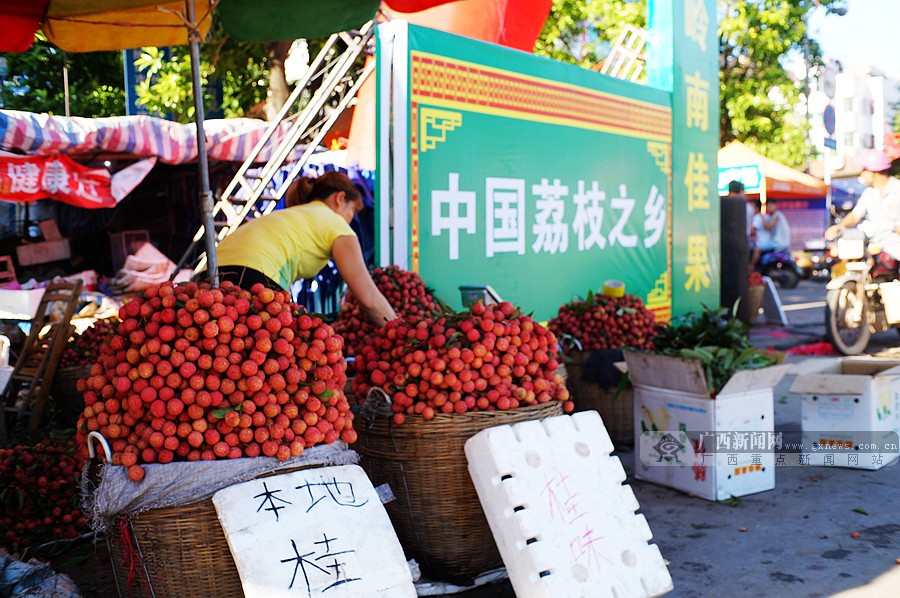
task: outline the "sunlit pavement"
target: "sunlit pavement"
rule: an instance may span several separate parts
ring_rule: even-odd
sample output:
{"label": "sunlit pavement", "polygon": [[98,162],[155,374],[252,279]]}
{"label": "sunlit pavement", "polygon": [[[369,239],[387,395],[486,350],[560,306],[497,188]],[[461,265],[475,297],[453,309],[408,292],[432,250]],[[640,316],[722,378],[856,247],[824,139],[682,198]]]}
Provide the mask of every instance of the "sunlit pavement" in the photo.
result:
{"label": "sunlit pavement", "polygon": [[[781,596],[859,598],[900,596],[900,515],[896,503],[900,492],[900,469],[894,464],[875,471],[811,466],[777,468],[775,489],[723,503],[715,503],[633,478],[634,450],[616,451],[630,477],[626,481],[633,489],[669,569],[675,588],[670,597],[709,597],[726,595],[740,597]],[[824,338],[824,283],[804,281],[794,290],[778,290],[788,325],[773,324],[761,315],[749,333],[754,346],[784,350],[815,346]],[[776,431],[800,430],[800,400],[787,392],[794,377],[788,374],[774,390]],[[894,330],[875,335],[867,353],[900,358],[900,336]],[[467,597],[514,597],[508,583],[498,583],[459,595]],[[790,354],[788,363],[815,357]]]}
{"label": "sunlit pavement", "polygon": [[[900,473],[896,464],[874,471],[832,467],[778,467],[775,490],[742,497],[730,504],[718,504],[628,477],[668,565],[676,587],[670,596],[834,596],[849,597],[900,596],[900,514],[895,507],[900,490]],[[780,350],[809,350],[823,353],[825,283],[802,281],[795,290],[778,290],[787,324],[767,322],[761,314],[749,337],[755,346]],[[776,431],[800,430],[800,401],[787,392],[795,376],[788,375],[776,386],[774,394]],[[867,354],[900,358],[900,336],[893,330],[873,336]],[[621,451],[622,463],[633,467],[634,451]],[[788,363],[816,357],[790,353]]]}
{"label": "sunlit pavement", "polygon": [[[776,289],[782,306],[782,310],[787,323],[783,324],[777,313],[762,312],[750,330],[749,337],[754,346],[782,351],[793,349],[800,351],[804,346],[819,343],[825,339],[825,301],[826,287],[824,282],[803,281],[794,289]],[[894,329],[874,335],[865,353],[882,357],[896,357],[900,360],[900,334]],[[821,350],[825,347],[809,347],[811,351]]]}

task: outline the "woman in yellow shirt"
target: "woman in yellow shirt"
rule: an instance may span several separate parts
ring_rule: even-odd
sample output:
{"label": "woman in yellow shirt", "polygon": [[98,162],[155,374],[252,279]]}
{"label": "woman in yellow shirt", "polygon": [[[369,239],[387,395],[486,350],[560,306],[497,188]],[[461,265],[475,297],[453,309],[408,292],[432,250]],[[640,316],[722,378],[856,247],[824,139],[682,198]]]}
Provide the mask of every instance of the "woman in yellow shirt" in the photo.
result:
{"label": "woman in yellow shirt", "polygon": [[330,260],[334,261],[343,279],[373,322],[380,325],[396,317],[395,312],[374,283],[366,267],[358,238],[349,224],[363,206],[362,196],[348,176],[337,172],[328,172],[315,179],[300,177],[292,183],[285,195],[286,208],[245,223],[218,243],[217,254],[220,281],[228,280],[246,290],[258,282],[275,289],[288,289],[295,280],[314,277]]}

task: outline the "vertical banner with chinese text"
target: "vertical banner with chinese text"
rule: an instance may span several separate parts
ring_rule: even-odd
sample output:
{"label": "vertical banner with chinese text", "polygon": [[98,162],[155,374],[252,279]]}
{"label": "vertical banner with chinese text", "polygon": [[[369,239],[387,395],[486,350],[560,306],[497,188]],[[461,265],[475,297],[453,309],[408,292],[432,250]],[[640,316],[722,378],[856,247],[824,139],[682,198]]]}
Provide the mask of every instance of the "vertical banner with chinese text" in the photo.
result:
{"label": "vertical banner with chinese text", "polygon": [[[667,231],[672,124],[669,93],[509,49],[395,21],[382,27],[392,27],[393,69],[390,80],[379,77],[381,89],[392,84],[393,142],[390,146],[393,182],[391,200],[392,232],[380,227],[379,235],[393,234],[392,248],[382,241],[379,260],[417,271],[440,298],[459,308],[461,285],[491,285],[504,300],[512,301],[542,320],[554,316],[559,306],[590,290],[598,291],[606,279],[618,279],[664,317],[670,312]],[[389,148],[380,130],[382,154]]]}
{"label": "vertical banner with chinese text", "polygon": [[720,270],[720,208],[717,190],[717,159],[719,123],[718,42],[715,0],[650,0],[648,4],[651,45],[648,52],[648,83],[672,93],[672,280],[672,310],[675,315],[699,309],[703,305],[714,307],[719,304]]}

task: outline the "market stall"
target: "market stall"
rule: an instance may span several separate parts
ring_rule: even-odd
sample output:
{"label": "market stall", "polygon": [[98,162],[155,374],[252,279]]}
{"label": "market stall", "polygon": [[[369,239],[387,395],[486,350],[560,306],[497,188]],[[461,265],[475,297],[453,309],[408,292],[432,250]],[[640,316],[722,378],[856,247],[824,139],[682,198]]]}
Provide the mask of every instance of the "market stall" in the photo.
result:
{"label": "market stall", "polygon": [[[433,77],[425,63],[437,56],[453,70],[498,79],[509,75],[526,102],[569,101],[575,88],[587,107],[584,118],[562,103],[550,117],[516,103],[517,111],[485,111],[483,99],[502,93],[489,82],[448,107],[430,99],[403,97],[383,112],[423,119],[421,128],[396,120],[402,140],[379,182],[378,240],[387,251],[373,278],[400,317],[364,331],[359,306],[346,296],[334,327],[295,303],[287,291],[171,282],[152,283],[125,300],[87,372],[76,379],[83,404],[76,421],[78,457],[100,467],[85,469],[87,503],[69,518],[103,533],[111,548],[118,591],[123,595],[243,595],[412,596],[415,571],[468,586],[502,564],[517,588],[540,588],[544,595],[658,595],[672,589],[671,578],[618,461],[602,416],[592,409],[568,417],[578,400],[567,387],[557,333],[542,324],[587,287],[593,295],[582,306],[597,319],[582,347],[612,349],[645,343],[658,314],[663,322],[718,295],[716,209],[707,202],[709,184],[672,185],[698,168],[682,159],[689,153],[711,161],[714,135],[707,126],[687,143],[691,152],[672,152],[685,120],[671,90],[642,88],[478,42],[393,22],[378,43],[407,41],[391,48],[393,77],[417,58],[414,94],[434,92],[429,83],[457,84],[457,77]],[[472,155],[470,137],[496,127],[569,136],[580,142],[603,142],[603,159],[561,160],[548,173],[520,172],[542,156]],[[687,36],[683,12],[670,7],[668,41],[693,49],[680,57],[713,77],[713,29]],[[483,183],[495,184],[490,222],[488,257],[505,262],[502,268],[472,267],[484,261],[461,236],[480,226]],[[461,283],[492,283],[495,275],[515,301],[482,301],[454,310]],[[624,269],[634,293],[594,302],[596,296]],[[569,194],[568,178],[580,232],[570,236],[559,206]],[[525,218],[526,188],[545,207]],[[609,192],[610,217],[603,223],[597,211]],[[467,172],[483,179],[458,186]],[[365,475],[352,469],[357,453]],[[420,168],[407,179],[404,164]],[[648,271],[627,268],[650,261]],[[509,144],[517,151],[537,144]]]}
{"label": "market stall", "polygon": [[827,188],[822,180],[761,155],[736,139],[718,150],[718,188],[721,195],[726,194],[729,181],[736,180],[743,182],[748,197],[764,201],[768,198],[778,199],[778,209],[785,214],[791,229],[791,249],[804,249],[807,240],[820,238],[824,232]]}

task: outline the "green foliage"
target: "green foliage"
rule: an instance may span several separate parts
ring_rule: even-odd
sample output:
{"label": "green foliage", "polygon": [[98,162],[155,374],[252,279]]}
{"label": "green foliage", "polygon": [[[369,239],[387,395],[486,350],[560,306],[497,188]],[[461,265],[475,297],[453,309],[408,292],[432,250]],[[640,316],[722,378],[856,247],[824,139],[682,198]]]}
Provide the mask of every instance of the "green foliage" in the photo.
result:
{"label": "green foliage", "polygon": [[690,312],[673,319],[666,325],[660,326],[653,340],[654,346],[659,353],[671,350],[690,349],[703,346],[714,346],[740,350],[751,347],[747,334],[749,326],[735,318],[729,318],[727,310],[723,308],[712,310],[705,308],[699,313]]}
{"label": "green foliage", "polygon": [[624,27],[629,24],[639,27],[646,27],[646,0],[554,0],[551,10],[534,50],[534,54],[551,58],[558,61],[576,64],[585,67],[592,67],[607,55]]}
{"label": "green foliage", "polygon": [[900,132],[900,102],[895,102],[890,104],[890,107],[893,111],[893,115],[891,119],[892,127],[892,131],[896,133]]}
{"label": "green foliage", "polygon": [[[816,7],[812,0],[797,0],[791,3],[780,0],[718,0],[720,56],[720,86],[721,106],[720,141],[722,145],[734,139],[738,139],[771,158],[792,166],[805,166],[811,148],[808,139],[808,121],[796,112],[805,89],[805,81],[794,81],[784,67],[785,58],[792,52],[807,57],[812,65],[821,64],[821,54],[818,44],[807,36],[806,18]],[[824,7],[844,5],[840,0],[820,0]]]}
{"label": "green foliage", "polygon": [[[816,6],[813,0],[717,0],[720,54],[720,144],[738,139],[767,156],[793,166],[804,166],[811,149],[808,139],[808,122],[797,111],[805,83],[793,80],[783,64],[790,53],[807,54],[812,64],[821,64],[821,52],[815,40],[807,39],[805,18]],[[551,12],[535,48],[535,53],[565,62],[592,67],[608,54],[620,31],[626,23],[646,28],[647,0],[554,0]],[[822,6],[845,6],[845,0],[819,0]]]}
{"label": "green foliage", "polygon": [[7,74],[0,83],[0,108],[61,115],[65,115],[65,100],[63,70],[64,61],[67,62],[70,97],[70,112],[72,116],[99,117],[122,115],[125,111],[125,94],[123,84],[122,52],[100,52],[77,54],[65,54],[50,44],[42,34],[38,33],[34,44],[26,53],[0,53],[7,61]]}
{"label": "green foliage", "polygon": [[713,395],[723,387],[735,372],[739,370],[760,368],[775,364],[775,360],[761,352],[752,346],[747,335],[748,326],[735,318],[729,318],[725,308],[714,310],[704,308],[701,313],[691,312],[672,320],[669,324],[659,327],[653,341],[655,352],[666,355],[697,360],[703,366],[709,392]]}
{"label": "green foliage", "polygon": [[[219,27],[215,27],[206,43],[201,44],[200,61],[201,80],[204,88],[204,105],[206,110],[216,102],[209,81],[214,80],[221,84],[222,92],[221,108],[225,118],[247,116],[251,109],[265,99],[268,83],[268,71],[265,65],[265,49],[262,43],[239,42],[232,39]],[[157,48],[144,48],[136,63],[138,67],[146,76],[137,89],[137,103],[147,108],[151,114],[168,117],[181,123],[192,122],[194,118],[190,56],[188,46],[170,48],[167,53]]]}

